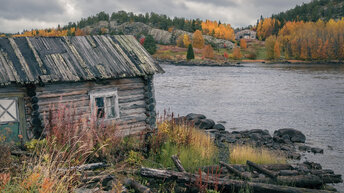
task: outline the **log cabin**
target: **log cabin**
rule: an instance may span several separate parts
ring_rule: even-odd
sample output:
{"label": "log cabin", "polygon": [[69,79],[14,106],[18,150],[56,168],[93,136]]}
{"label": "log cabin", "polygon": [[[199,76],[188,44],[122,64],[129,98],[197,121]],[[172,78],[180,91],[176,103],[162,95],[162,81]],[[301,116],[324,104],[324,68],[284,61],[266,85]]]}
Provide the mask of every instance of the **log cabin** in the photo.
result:
{"label": "log cabin", "polygon": [[133,134],[155,128],[156,117],[153,79],[154,73],[163,73],[163,70],[133,36],[121,35],[112,36],[108,35],[95,36],[51,37],[30,37],[0,38],[0,136],[3,141],[10,143],[18,143],[18,141],[27,140],[40,137],[47,123],[49,112],[61,104],[72,104],[76,112],[76,120],[95,114],[107,124],[111,124],[115,121],[119,125],[124,125],[121,129],[125,135]]}

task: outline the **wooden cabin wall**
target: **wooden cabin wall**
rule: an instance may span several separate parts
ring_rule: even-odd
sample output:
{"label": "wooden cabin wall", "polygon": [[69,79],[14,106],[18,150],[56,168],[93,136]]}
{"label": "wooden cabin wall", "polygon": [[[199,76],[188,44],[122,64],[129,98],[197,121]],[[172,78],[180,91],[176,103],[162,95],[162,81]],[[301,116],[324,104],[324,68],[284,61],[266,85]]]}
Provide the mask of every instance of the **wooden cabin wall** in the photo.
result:
{"label": "wooden cabin wall", "polygon": [[118,92],[120,118],[116,121],[116,125],[123,131],[125,135],[132,134],[137,134],[151,127],[147,123],[146,96],[145,85],[147,81],[139,77],[137,78],[129,78],[113,80],[104,80],[99,82],[91,81],[87,82],[65,83],[56,84],[56,83],[43,86],[37,86],[35,89],[36,96],[38,99],[38,103],[39,108],[38,110],[43,121],[43,125],[46,124],[49,117],[49,111],[56,112],[65,105],[76,110],[75,119],[89,118],[91,114],[89,91],[98,89],[117,88]]}

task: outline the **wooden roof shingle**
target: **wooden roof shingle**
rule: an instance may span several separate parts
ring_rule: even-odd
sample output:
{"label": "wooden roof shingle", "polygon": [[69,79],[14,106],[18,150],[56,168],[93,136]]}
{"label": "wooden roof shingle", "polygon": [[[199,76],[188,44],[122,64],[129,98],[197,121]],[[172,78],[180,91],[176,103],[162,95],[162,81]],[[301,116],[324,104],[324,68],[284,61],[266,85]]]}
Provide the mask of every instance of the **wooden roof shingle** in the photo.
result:
{"label": "wooden roof shingle", "polygon": [[125,35],[117,35],[113,36],[107,35],[99,36],[83,36],[61,37],[28,37],[6,38],[0,38],[0,85],[7,85],[13,83],[19,84],[57,82],[73,82],[86,80],[105,79],[110,79],[151,75],[155,73],[163,73],[163,70],[154,60],[133,36]]}

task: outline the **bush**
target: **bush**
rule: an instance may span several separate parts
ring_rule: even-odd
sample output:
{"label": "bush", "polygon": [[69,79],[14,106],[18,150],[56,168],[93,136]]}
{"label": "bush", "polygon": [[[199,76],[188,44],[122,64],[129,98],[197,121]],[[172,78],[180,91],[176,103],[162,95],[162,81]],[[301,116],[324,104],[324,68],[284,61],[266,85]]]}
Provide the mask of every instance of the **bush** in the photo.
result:
{"label": "bush", "polygon": [[256,50],[252,49],[249,49],[247,55],[246,53],[246,58],[253,60],[257,58],[257,55]]}
{"label": "bush", "polygon": [[248,160],[258,164],[277,164],[286,163],[286,158],[279,152],[273,152],[269,150],[262,148],[255,148],[251,146],[247,145],[240,145],[242,146],[235,145],[237,146],[230,147],[230,163],[233,164],[246,164],[247,159]]}

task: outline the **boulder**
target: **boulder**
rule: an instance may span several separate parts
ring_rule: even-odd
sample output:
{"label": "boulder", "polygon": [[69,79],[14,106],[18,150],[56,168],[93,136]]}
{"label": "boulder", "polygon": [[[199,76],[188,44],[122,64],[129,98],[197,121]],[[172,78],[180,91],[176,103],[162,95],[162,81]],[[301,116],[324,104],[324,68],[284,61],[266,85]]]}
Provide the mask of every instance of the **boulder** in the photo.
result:
{"label": "boulder", "polygon": [[214,125],[213,129],[218,129],[216,130],[224,131],[225,129],[225,127],[221,124],[217,124],[215,125]]}
{"label": "boulder", "polygon": [[290,139],[291,142],[294,142],[305,143],[306,138],[304,134],[302,132],[295,129],[290,128],[286,128],[284,129],[280,129],[274,132],[274,138],[281,138],[285,140],[286,138],[282,137],[288,135]]}
{"label": "boulder", "polygon": [[311,147],[311,151],[315,154],[318,153],[323,154],[324,150],[320,148],[313,147],[312,149]]}
{"label": "boulder", "polygon": [[311,151],[311,147],[306,145],[301,145],[300,147],[299,145],[299,150],[304,152],[308,151],[307,152]]}
{"label": "boulder", "polygon": [[197,119],[199,120],[195,121],[195,126],[196,126],[201,129],[206,129],[204,130],[212,129],[215,124],[215,122],[213,120],[209,119]]}
{"label": "boulder", "polygon": [[189,120],[193,120],[206,119],[206,116],[202,114],[197,114],[191,113],[187,115],[186,114],[186,119]]}

